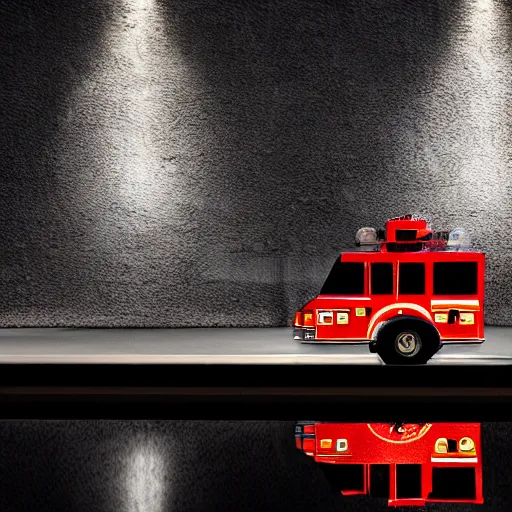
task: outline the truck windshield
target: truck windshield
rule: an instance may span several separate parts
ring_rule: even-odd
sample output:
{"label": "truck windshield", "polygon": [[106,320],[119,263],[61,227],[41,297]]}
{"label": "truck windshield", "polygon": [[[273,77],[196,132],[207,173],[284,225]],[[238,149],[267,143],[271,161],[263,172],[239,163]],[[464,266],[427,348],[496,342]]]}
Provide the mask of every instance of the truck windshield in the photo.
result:
{"label": "truck windshield", "polygon": [[365,266],[363,262],[342,262],[340,257],[338,257],[331,270],[320,292],[323,295],[363,295],[365,290]]}

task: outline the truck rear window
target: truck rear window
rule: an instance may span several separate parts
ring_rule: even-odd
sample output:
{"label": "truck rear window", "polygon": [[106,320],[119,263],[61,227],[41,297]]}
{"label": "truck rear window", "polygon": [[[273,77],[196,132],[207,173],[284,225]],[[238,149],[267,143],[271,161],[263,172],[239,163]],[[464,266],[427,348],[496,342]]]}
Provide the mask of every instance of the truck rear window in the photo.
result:
{"label": "truck rear window", "polygon": [[474,295],[478,293],[478,280],[477,276],[478,267],[477,262],[439,262],[434,264],[434,295]]}
{"label": "truck rear window", "polygon": [[342,262],[339,257],[334,264],[319,294],[328,295],[363,295],[365,291],[365,264],[357,262]]}

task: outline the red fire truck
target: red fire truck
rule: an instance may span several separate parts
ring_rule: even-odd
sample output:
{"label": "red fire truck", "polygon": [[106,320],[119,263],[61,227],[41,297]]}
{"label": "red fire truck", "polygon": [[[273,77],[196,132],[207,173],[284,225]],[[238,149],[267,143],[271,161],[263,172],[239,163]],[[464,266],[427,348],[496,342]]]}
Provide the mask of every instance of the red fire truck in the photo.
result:
{"label": "red fire truck", "polygon": [[295,437],[297,448],[321,464],[326,476],[335,490],[346,496],[366,494],[376,498],[387,498],[389,506],[423,506],[427,503],[443,502],[483,504],[480,423],[430,423],[420,424],[394,423],[351,423],[299,422],[296,427]]}
{"label": "red fire truck", "polygon": [[458,228],[450,232],[434,232],[426,219],[409,215],[388,220],[385,229],[361,228],[356,235],[357,250],[342,253],[337,259],[318,296],[309,302],[296,313],[294,321],[294,339],[307,343],[369,343],[371,353],[378,353],[385,364],[424,364],[446,343],[480,343],[484,341],[484,278],[485,254],[469,249],[469,238],[464,230]]}

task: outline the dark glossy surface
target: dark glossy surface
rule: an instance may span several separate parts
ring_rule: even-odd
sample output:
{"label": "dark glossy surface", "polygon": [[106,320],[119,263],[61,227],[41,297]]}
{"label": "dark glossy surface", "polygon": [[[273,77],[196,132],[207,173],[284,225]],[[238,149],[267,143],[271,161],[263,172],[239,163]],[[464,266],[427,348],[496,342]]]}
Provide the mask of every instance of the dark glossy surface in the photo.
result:
{"label": "dark glossy surface", "polygon": [[[284,511],[313,512],[394,512],[382,502],[366,497],[343,497],[331,490],[319,464],[294,448],[294,422],[154,421],[12,421],[1,421],[0,437],[3,441],[0,462],[0,509],[4,512],[211,512],[219,511],[274,512]],[[485,504],[481,506],[441,504],[429,509],[441,512],[504,512],[512,509],[510,460],[512,456],[512,424],[484,424],[482,430]],[[409,512],[415,509],[400,509]]]}

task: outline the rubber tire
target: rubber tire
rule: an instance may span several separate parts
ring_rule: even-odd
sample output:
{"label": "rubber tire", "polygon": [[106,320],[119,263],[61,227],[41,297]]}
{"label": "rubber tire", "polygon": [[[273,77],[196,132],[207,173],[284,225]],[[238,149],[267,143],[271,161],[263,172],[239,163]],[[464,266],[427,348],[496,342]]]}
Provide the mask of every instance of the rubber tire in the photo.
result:
{"label": "rubber tire", "polygon": [[[392,320],[380,330],[377,338],[376,347],[376,351],[382,360],[387,365],[419,365],[426,364],[440,348],[440,342],[437,330],[430,324],[425,321],[417,319],[406,319],[401,318],[396,320]],[[421,347],[418,353],[413,356],[409,357],[404,356],[398,353],[395,348],[395,340],[400,334],[407,332],[413,332],[419,336],[421,343]]]}

